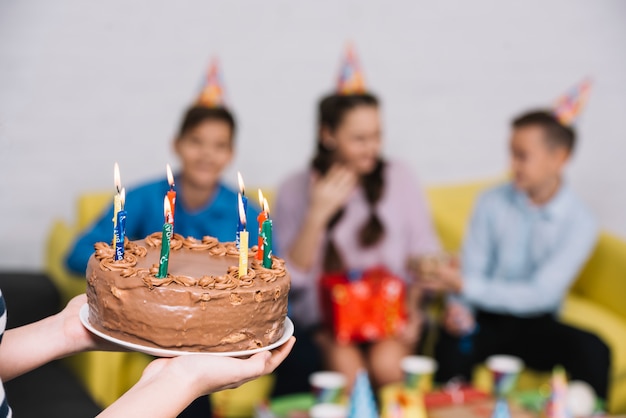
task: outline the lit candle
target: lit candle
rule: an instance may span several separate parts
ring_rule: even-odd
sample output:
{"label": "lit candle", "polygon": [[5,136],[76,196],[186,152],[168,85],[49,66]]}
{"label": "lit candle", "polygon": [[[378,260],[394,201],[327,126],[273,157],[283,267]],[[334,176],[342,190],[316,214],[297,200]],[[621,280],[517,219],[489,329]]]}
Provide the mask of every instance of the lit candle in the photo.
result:
{"label": "lit candle", "polygon": [[238,199],[239,213],[240,221],[242,225],[243,229],[239,234],[240,241],[239,256],[239,277],[247,276],[248,268],[248,232],[246,229],[246,216],[245,211],[243,205],[243,199],[241,194],[239,194]]}
{"label": "lit candle", "polygon": [[174,179],[171,168],[169,164],[166,165],[167,174],[167,178],[170,188],[170,189],[167,193],[167,197],[170,203],[171,213],[171,222],[172,226],[174,222],[175,206],[176,196],[176,192],[174,189],[175,184],[174,183]]}
{"label": "lit candle", "polygon": [[126,189],[122,188],[120,196],[120,209],[117,214],[117,221],[115,227],[115,234],[116,238],[115,247],[115,261],[124,260],[124,255],[125,247],[124,249],[125,233],[125,224],[127,212],[124,210],[125,202],[125,190]]}
{"label": "lit candle", "polygon": [[263,246],[264,250],[263,257],[263,266],[266,268],[272,268],[272,255],[273,251],[272,236],[272,222],[269,218],[269,206],[266,199],[264,199],[264,210],[267,214],[267,219],[263,221],[261,230],[261,234],[263,241]]}
{"label": "lit candle", "polygon": [[[237,173],[238,177],[239,189],[239,197],[242,203],[238,205],[238,209],[239,213],[237,229],[236,236],[236,245],[239,250],[240,246],[240,235],[243,230],[245,230],[245,226],[242,222],[242,218],[243,219],[245,219],[245,215],[247,211],[248,201],[247,197],[245,195],[245,189],[243,179],[240,172]],[[242,211],[243,213],[243,218],[242,217]]]}
{"label": "lit candle", "polygon": [[116,191],[114,198],[114,212],[112,222],[113,220],[113,240],[112,242],[114,247],[117,240],[117,223],[118,213],[121,209],[121,198],[120,200],[121,184],[119,166],[117,162],[114,165],[114,183]]}
{"label": "lit candle", "polygon": [[258,189],[259,201],[259,205],[264,208],[258,216],[257,219],[259,227],[258,243],[258,247],[256,259],[259,261],[263,260],[264,245],[263,240],[261,235],[263,222],[267,219],[267,214],[264,207],[264,198],[261,189]]}
{"label": "lit candle", "polygon": [[168,221],[172,218],[170,202],[166,195],[164,199],[164,216],[165,220],[162,231],[161,251],[160,255],[158,272],[156,278],[166,278],[168,273],[168,267],[170,252],[170,244],[173,232],[173,224]]}

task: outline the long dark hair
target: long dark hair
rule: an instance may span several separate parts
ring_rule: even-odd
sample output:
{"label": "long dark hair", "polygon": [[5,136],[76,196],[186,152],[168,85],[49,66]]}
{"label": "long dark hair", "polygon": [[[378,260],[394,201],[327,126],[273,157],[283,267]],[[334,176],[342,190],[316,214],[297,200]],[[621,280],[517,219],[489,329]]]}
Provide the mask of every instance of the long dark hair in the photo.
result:
{"label": "long dark hair", "polygon": [[229,126],[231,133],[231,146],[235,136],[236,124],[234,116],[229,110],[223,107],[217,107],[213,108],[200,105],[193,105],[186,110],[181,123],[177,137],[178,141],[186,134],[205,121],[220,121],[225,123]]}
{"label": "long dark hair", "polygon": [[[321,175],[325,175],[335,161],[334,150],[328,148],[324,143],[321,132],[325,129],[333,132],[339,127],[348,113],[355,108],[363,106],[378,107],[379,101],[375,96],[369,93],[346,95],[333,94],[325,97],[320,101],[318,108],[318,133],[316,154],[312,161],[312,168]],[[384,184],[383,173],[384,161],[379,159],[373,171],[361,177],[360,182],[365,194],[366,199],[370,207],[370,216],[359,231],[359,243],[364,248],[371,247],[382,239],[384,232],[384,226],[376,212],[375,207],[382,195]],[[340,271],[344,269],[342,258],[333,241],[329,239],[326,245],[323,265],[324,271],[329,272]],[[331,231],[345,213],[343,207],[333,216],[327,225],[327,231]]]}

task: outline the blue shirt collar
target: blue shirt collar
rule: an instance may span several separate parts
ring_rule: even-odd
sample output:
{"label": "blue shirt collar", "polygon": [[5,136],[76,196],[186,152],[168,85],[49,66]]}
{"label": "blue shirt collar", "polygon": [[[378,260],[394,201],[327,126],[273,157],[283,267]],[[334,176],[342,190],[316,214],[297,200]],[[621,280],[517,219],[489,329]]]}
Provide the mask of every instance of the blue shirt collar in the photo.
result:
{"label": "blue shirt collar", "polygon": [[[213,195],[202,208],[191,212],[197,214],[205,211],[209,209],[213,212],[217,213],[228,212],[233,210],[232,206],[228,200],[229,199],[222,198],[222,195],[232,192],[225,184],[219,181]],[[181,174],[177,173],[174,177],[175,184],[180,184]],[[179,198],[182,196],[180,188],[177,192]],[[181,206],[185,212],[189,212],[186,208],[185,209],[181,202]],[[165,184],[167,184],[167,180],[165,180]]]}
{"label": "blue shirt collar", "polygon": [[511,188],[514,202],[522,209],[530,213],[539,215],[547,219],[557,219],[565,214],[571,205],[571,200],[572,192],[568,184],[563,180],[558,191],[552,198],[552,199],[543,205],[537,206],[531,202],[528,196],[523,192],[515,188],[515,186],[511,183]]}

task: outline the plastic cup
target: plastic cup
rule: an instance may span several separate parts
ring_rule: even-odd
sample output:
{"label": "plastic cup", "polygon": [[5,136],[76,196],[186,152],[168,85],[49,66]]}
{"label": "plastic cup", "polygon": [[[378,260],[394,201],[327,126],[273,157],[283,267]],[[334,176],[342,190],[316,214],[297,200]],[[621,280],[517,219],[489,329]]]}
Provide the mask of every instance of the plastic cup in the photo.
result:
{"label": "plastic cup", "polygon": [[436,361],[430,357],[413,355],[413,356],[404,357],[401,362],[401,368],[404,374],[404,385],[406,389],[413,390],[418,390],[422,392],[428,392],[432,387],[433,376],[438,366]]}
{"label": "plastic cup", "polygon": [[309,380],[315,400],[317,404],[337,404],[341,402],[346,384],[346,377],[341,373],[329,371],[321,371],[310,375]]}
{"label": "plastic cup", "polygon": [[491,371],[493,376],[494,392],[499,397],[504,396],[511,392],[515,385],[519,374],[524,366],[523,361],[518,357],[507,355],[494,355],[487,358],[486,363],[487,368]]}
{"label": "plastic cup", "polygon": [[323,403],[315,405],[309,410],[309,414],[310,418],[347,418],[347,408],[341,405],[332,403]]}

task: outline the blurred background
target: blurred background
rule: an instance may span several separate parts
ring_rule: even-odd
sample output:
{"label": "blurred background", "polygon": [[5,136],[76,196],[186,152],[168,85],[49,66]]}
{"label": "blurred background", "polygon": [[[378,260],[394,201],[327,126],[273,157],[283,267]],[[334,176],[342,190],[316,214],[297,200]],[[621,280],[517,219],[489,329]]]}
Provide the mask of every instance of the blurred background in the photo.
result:
{"label": "blurred background", "polygon": [[45,238],[54,219],[75,217],[75,198],[86,191],[113,190],[113,163],[119,162],[125,187],[164,175],[166,162],[177,165],[170,145],[184,108],[194,100],[212,57],[219,57],[228,100],[238,119],[237,156],[225,179],[234,183],[239,169],[250,186],[274,187],[290,173],[307,164],[313,144],[316,99],[333,89],[346,41],[353,41],[370,89],[383,99],[387,156],[405,159],[426,186],[502,176],[506,172],[508,128],[511,118],[530,108],[550,106],[559,95],[588,75],[595,81],[588,106],[578,124],[579,146],[568,175],[573,186],[593,210],[603,227],[626,238],[626,172],[623,165],[626,145],[626,1],[538,0],[519,2],[489,0],[384,2],[380,0],[294,2],[288,1],[166,1],[0,0],[0,199],[2,211],[1,269],[42,270]]}

